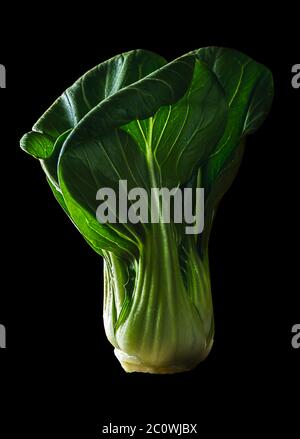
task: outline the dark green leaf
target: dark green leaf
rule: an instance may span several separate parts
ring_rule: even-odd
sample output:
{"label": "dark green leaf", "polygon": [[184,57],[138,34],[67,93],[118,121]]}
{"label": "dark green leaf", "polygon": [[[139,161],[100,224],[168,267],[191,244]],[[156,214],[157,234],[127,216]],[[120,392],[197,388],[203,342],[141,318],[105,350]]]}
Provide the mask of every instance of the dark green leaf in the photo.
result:
{"label": "dark green leaf", "polygon": [[72,130],[70,129],[58,137],[53,147],[51,156],[41,161],[42,168],[43,168],[48,178],[48,182],[50,180],[53,185],[55,185],[59,191],[59,187],[57,171],[58,159],[63,145],[68,136]]}
{"label": "dark green leaf", "polygon": [[188,90],[180,101],[172,105],[161,107],[150,119],[134,121],[123,127],[136,141],[145,155],[149,156],[147,148],[153,152],[154,159],[159,176],[157,180],[158,185],[172,188],[184,184],[191,178],[191,174],[197,169],[215,147],[223,133],[227,118],[227,106],[222,89],[215,77],[202,62],[196,61],[192,80]]}
{"label": "dark green leaf", "polygon": [[226,128],[223,136],[212,155],[206,167],[206,183],[208,187],[212,186],[219,173],[229,157],[239,145],[241,137],[254,131],[261,125],[269,111],[273,97],[273,82],[271,73],[266,67],[254,61],[249,57],[237,51],[225,48],[209,47],[198,50],[195,52],[198,58],[205,62],[208,66],[215,74],[224,90],[229,107],[228,120]]}
{"label": "dark green leaf", "polygon": [[21,141],[21,147],[27,152],[37,158],[47,158],[51,156],[55,141],[61,134],[75,127],[78,123],[85,115],[102,101],[108,98],[121,89],[137,81],[163,66],[166,62],[163,58],[158,55],[148,51],[140,50],[133,50],[110,59],[90,70],[80,78],[59,97],[54,103],[40,118],[33,127],[33,132],[26,134]]}

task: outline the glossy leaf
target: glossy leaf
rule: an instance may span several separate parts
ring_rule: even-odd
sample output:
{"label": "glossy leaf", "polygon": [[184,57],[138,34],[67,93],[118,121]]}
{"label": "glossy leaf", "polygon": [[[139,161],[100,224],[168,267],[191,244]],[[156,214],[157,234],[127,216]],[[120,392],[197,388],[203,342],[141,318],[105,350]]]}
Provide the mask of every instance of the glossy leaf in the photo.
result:
{"label": "glossy leaf", "polygon": [[56,139],[65,132],[75,127],[86,114],[101,102],[117,92],[121,89],[137,81],[163,66],[166,62],[163,58],[158,55],[148,51],[140,50],[133,50],[133,51],[118,55],[90,70],[80,78],[60,96],[35,124],[32,132],[26,134],[21,141],[21,145],[25,151],[37,158],[45,159],[51,156]]}
{"label": "glossy leaf", "polygon": [[269,112],[273,97],[273,82],[271,72],[264,66],[254,61],[249,57],[232,49],[212,47],[199,49],[195,52],[197,57],[207,64],[208,67],[214,72],[224,91],[229,108],[227,125],[223,136],[212,155],[206,168],[206,184],[211,188],[214,181],[230,156],[238,145],[242,136],[252,133],[260,126]]}
{"label": "glossy leaf", "polygon": [[145,155],[149,155],[147,149],[151,149],[157,169],[159,186],[171,188],[185,184],[195,171],[208,156],[222,135],[226,124],[227,114],[227,106],[222,89],[214,76],[204,64],[197,61],[195,67],[193,77],[189,88],[182,99],[175,104],[161,107],[150,119],[134,121],[123,127],[135,140]]}
{"label": "glossy leaf", "polygon": [[52,153],[54,145],[54,140],[50,136],[37,132],[29,132],[24,135],[20,141],[20,145],[23,150],[36,158],[43,159],[49,157]]}

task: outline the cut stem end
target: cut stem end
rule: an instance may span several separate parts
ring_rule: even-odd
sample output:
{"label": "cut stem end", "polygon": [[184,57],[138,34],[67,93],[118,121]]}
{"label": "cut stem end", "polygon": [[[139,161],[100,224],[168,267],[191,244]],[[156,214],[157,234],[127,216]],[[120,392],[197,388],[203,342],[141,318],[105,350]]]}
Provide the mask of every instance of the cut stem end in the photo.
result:
{"label": "cut stem end", "polygon": [[136,372],[142,373],[159,374],[172,374],[185,372],[189,371],[193,369],[201,362],[206,358],[210,351],[213,343],[212,340],[207,350],[201,359],[195,363],[191,365],[187,366],[163,366],[147,365],[141,362],[139,358],[135,356],[131,356],[115,348],[114,352],[124,370],[129,373]]}

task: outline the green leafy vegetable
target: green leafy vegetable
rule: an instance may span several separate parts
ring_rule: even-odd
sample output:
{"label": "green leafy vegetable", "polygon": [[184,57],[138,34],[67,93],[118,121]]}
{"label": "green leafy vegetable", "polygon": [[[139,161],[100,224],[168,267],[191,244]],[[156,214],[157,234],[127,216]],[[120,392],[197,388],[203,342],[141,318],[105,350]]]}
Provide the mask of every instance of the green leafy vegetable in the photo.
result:
{"label": "green leafy vegetable", "polygon": [[[191,369],[207,356],[212,346],[214,327],[208,257],[208,242],[214,216],[220,199],[232,183],[241,162],[246,136],[256,130],[266,117],[271,105],[273,93],[272,75],[268,70],[245,55],[230,49],[211,47],[194,51],[170,63],[154,53],[138,50],[119,55],[101,64],[88,72],[63,93],[21,140],[21,148],[39,160],[55,197],[91,247],[104,258],[104,323],[107,337],[115,348],[115,353],[125,370],[158,373],[172,373]],[[99,202],[95,196],[100,188],[111,188],[119,195],[119,182],[126,179],[128,190],[141,187],[150,198],[152,188],[191,188],[195,196],[197,188],[204,188],[205,194],[203,233],[196,235],[185,234],[186,222],[162,221],[162,199],[154,198],[160,219],[158,223],[128,222],[120,221],[120,212],[115,222],[99,222],[95,216]],[[193,200],[193,213],[196,209],[196,196]],[[108,210],[113,211],[113,205],[108,204]]]}

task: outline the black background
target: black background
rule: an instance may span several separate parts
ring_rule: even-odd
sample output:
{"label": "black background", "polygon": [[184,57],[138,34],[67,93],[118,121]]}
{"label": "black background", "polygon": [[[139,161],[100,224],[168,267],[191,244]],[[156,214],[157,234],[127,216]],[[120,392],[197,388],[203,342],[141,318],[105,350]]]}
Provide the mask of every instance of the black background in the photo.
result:
{"label": "black background", "polygon": [[[165,22],[147,24],[117,25],[107,16],[108,28],[103,29],[101,20],[87,32],[77,23],[41,23],[27,34],[26,25],[19,29],[17,38],[7,30],[1,38],[0,62],[7,68],[7,89],[0,91],[2,184],[1,188],[3,260],[2,284],[0,300],[0,322],[7,327],[7,348],[0,351],[2,390],[6,389],[5,408],[9,415],[17,408],[19,423],[10,423],[11,432],[19,425],[25,431],[38,432],[47,431],[72,437],[73,432],[81,430],[85,438],[98,437],[102,425],[108,423],[139,425],[158,422],[198,423],[201,438],[220,430],[232,434],[256,433],[282,427],[286,430],[295,426],[294,403],[299,377],[299,352],[291,348],[291,327],[300,321],[298,275],[298,203],[299,91],[291,88],[291,66],[300,62],[296,31],[283,32],[279,24],[259,30],[260,20],[231,33],[200,23],[186,26],[184,33],[179,31],[180,21],[170,24],[164,33]],[[271,114],[257,133],[249,137],[242,167],[232,187],[221,202],[211,238],[210,250],[211,272],[216,325],[215,345],[208,359],[191,372],[172,376],[157,376],[123,373],[105,336],[102,321],[102,261],[87,245],[52,197],[38,163],[18,149],[18,141],[50,104],[73,82],[90,68],[116,54],[139,47],[157,52],[170,60],[193,49],[207,45],[227,46],[240,50],[272,69],[275,81],[275,98]]]}

